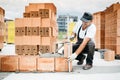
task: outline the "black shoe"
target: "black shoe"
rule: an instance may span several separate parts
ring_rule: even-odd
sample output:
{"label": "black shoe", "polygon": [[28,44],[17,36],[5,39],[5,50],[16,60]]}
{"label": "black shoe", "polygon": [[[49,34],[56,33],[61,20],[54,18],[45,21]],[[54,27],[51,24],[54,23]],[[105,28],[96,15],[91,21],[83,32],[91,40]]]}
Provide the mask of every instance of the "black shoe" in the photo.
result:
{"label": "black shoe", "polygon": [[93,68],[91,67],[93,66],[89,64],[85,64],[87,65],[83,66],[83,69],[86,70]]}
{"label": "black shoe", "polygon": [[85,57],[84,55],[81,60],[80,59],[78,63],[77,61],[77,65],[82,65],[84,61]]}

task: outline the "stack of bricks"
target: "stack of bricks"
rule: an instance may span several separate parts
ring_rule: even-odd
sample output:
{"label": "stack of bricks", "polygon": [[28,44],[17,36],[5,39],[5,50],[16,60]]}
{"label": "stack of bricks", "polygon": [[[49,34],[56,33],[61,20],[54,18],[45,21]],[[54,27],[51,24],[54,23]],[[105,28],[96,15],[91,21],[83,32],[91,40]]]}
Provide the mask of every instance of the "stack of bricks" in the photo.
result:
{"label": "stack of bricks", "polygon": [[23,55],[23,54],[27,55],[31,54],[29,55],[36,55],[39,53],[37,52],[43,53],[47,53],[54,52],[55,48],[55,42],[57,41],[57,37],[58,31],[56,20],[56,7],[51,3],[30,3],[28,7],[27,5],[25,8],[25,12],[23,14],[24,18],[16,18],[15,21],[15,42],[16,54]]}
{"label": "stack of bricks", "polygon": [[0,51],[1,51],[3,47],[4,37],[3,32],[5,24],[4,23],[4,17],[5,13],[4,9],[0,7]]}
{"label": "stack of bricks", "polygon": [[[41,72],[55,72],[72,71],[72,62],[68,62],[67,59],[67,57],[72,54],[72,44],[70,43],[65,43],[64,46],[64,55],[59,56],[55,56],[55,53],[52,57],[48,55],[48,57],[44,57],[40,55],[38,55],[39,53],[43,55],[46,53],[50,53],[50,54],[55,51],[57,40],[58,33],[58,29],[56,19],[56,7],[51,3],[30,3],[28,7],[27,5],[25,8],[25,12],[23,14],[23,18],[16,18],[15,21],[15,51],[17,55],[15,56],[1,56],[0,59],[2,61],[1,66],[1,71],[11,71],[32,72],[36,71]],[[12,57],[13,57],[12,60],[13,58],[15,62],[13,64],[11,58]],[[12,65],[16,65],[15,67]],[[70,65],[70,69],[69,67]],[[69,52],[69,55],[68,54]],[[12,68],[13,67],[15,68]]]}
{"label": "stack of bricks", "polygon": [[104,16],[105,18],[105,13],[103,12],[97,12],[93,14],[94,17],[93,22],[96,26],[96,30],[95,43],[96,41],[95,46],[97,49],[104,49],[105,47],[105,20]]}
{"label": "stack of bricks", "polygon": [[113,4],[105,10],[100,12],[94,13],[94,18],[93,22],[94,22],[97,28],[96,37],[95,36],[96,42],[96,47],[101,49],[102,48],[110,49],[111,50],[115,51],[116,54],[120,54],[120,41],[119,43],[120,39],[120,26],[119,28],[120,24],[120,4],[118,3],[114,3],[116,4]]}
{"label": "stack of bricks", "polygon": [[119,38],[120,34],[119,31],[120,33],[119,29],[120,31],[120,26],[119,28],[120,24],[120,4],[118,3],[111,5],[110,7],[105,10],[105,48],[109,49],[114,50],[116,54],[120,54],[120,45],[119,41],[120,37]]}

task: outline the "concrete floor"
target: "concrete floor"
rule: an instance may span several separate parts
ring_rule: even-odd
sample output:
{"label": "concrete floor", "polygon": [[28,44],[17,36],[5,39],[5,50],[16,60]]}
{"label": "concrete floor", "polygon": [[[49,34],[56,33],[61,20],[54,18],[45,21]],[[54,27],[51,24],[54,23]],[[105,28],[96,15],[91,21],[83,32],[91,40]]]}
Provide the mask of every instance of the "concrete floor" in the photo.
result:
{"label": "concrete floor", "polygon": [[[82,66],[85,65],[85,61],[83,65],[76,65],[77,61],[75,59],[73,62],[73,72],[62,72],[46,73],[22,73],[6,72],[0,72],[0,80],[26,80],[24,79],[31,80],[81,80],[79,79],[84,80],[120,80],[120,60],[109,61],[105,61],[105,60],[100,58],[100,54],[99,52],[95,52],[94,59],[94,61],[93,68],[89,70],[84,70],[83,71]],[[3,48],[1,53],[0,51],[0,55],[4,55],[15,54],[15,48],[13,44],[7,45],[8,44],[4,44],[4,48]]]}

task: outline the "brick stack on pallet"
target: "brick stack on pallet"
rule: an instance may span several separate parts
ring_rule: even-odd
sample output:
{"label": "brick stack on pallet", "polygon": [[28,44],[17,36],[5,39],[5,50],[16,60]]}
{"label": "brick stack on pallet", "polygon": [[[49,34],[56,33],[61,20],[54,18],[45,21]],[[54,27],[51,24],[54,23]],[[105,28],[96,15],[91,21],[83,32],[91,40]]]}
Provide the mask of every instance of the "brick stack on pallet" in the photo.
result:
{"label": "brick stack on pallet", "polygon": [[5,13],[4,9],[0,7],[0,51],[1,51],[3,47],[4,37],[3,33],[4,34],[3,32],[5,24],[4,23],[4,19]]}
{"label": "brick stack on pallet", "polygon": [[120,54],[120,42],[119,44],[120,38],[120,4],[118,3],[111,5],[110,7],[105,10],[105,48],[109,49],[114,50],[116,54]]}
{"label": "brick stack on pallet", "polygon": [[96,41],[95,46],[97,49],[104,49],[105,47],[105,20],[104,16],[105,18],[105,13],[103,12],[98,12],[93,14],[94,18],[93,22],[96,26],[96,30],[95,43]]}
{"label": "brick stack on pallet", "polygon": [[[15,51],[17,55],[7,55],[9,56],[4,55],[0,55],[0,71],[7,71],[7,72],[11,71],[16,72],[14,71],[27,72],[59,72],[68,71],[72,71],[72,62],[68,62],[67,59],[67,57],[72,54],[72,44],[70,43],[64,43],[64,53],[63,55],[55,56],[59,54],[56,53],[52,54],[51,53],[55,51],[55,45],[57,41],[58,31],[57,33],[58,27],[57,29],[56,14],[56,7],[51,3],[30,3],[28,7],[27,5],[25,8],[25,13],[23,14],[24,18],[16,18],[15,21]],[[46,54],[49,53],[49,55],[45,56],[41,56]],[[41,53],[41,55],[39,54],[38,56],[38,53]],[[69,52],[69,55],[68,54]]]}
{"label": "brick stack on pallet", "polygon": [[[117,3],[113,4],[105,10],[100,12],[94,13],[94,18],[93,22],[94,22],[97,28],[96,37],[95,36],[96,42],[96,44],[97,48],[101,48],[100,49],[103,48],[109,49],[115,51],[116,54],[120,54],[120,41],[119,43],[120,39],[120,26],[119,28],[120,24],[120,3]],[[103,45],[105,46],[102,47],[102,45]],[[101,44],[101,47],[100,46]]]}
{"label": "brick stack on pallet", "polygon": [[43,53],[47,53],[54,52],[55,48],[55,43],[57,40],[57,36],[58,32],[57,29],[58,31],[56,20],[56,7],[51,3],[30,3],[28,7],[27,5],[25,8],[25,11],[23,15],[25,17],[23,18],[16,18],[15,23],[15,40],[16,54],[23,55],[23,54],[27,55],[31,54],[29,55],[36,55],[39,53],[37,52]]}

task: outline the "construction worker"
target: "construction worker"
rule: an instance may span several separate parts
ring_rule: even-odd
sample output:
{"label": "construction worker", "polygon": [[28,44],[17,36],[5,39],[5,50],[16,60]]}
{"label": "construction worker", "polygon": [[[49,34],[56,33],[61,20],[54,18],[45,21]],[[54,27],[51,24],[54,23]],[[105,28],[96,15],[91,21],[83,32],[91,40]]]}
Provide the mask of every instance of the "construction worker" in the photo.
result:
{"label": "construction worker", "polygon": [[[72,61],[76,59],[77,61],[78,59],[78,63],[76,64],[81,65],[82,65],[84,61],[85,57],[86,57],[86,64],[87,65],[83,66],[84,71],[85,70],[91,69],[93,65],[92,66],[93,62],[93,58],[95,49],[94,38],[96,32],[96,28],[94,24],[92,23],[93,15],[91,13],[87,12],[85,12],[82,17],[81,20],[79,20],[76,24],[76,25],[73,30],[72,34],[70,38],[71,40],[75,38],[76,37],[77,37],[77,41],[73,46],[73,53],[72,55],[68,57],[68,61]],[[87,54],[87,58],[84,54],[85,53]]]}

